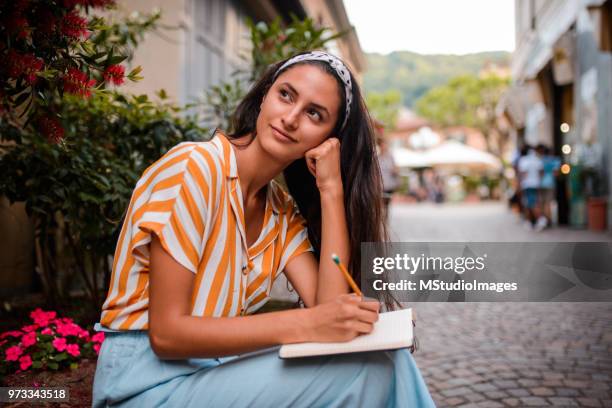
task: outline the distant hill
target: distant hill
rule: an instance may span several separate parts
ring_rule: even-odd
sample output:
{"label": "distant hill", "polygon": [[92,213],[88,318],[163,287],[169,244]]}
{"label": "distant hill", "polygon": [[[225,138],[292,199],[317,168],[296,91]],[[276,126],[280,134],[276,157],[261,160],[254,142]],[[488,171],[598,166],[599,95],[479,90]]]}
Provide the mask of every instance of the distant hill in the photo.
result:
{"label": "distant hill", "polygon": [[504,51],[486,52],[462,55],[426,55],[405,51],[401,51],[383,55],[375,53],[366,54],[368,66],[364,76],[364,87],[366,92],[382,92],[392,89],[397,89],[402,93],[403,103],[406,107],[412,107],[415,101],[428,90],[432,87],[446,83],[451,78],[458,75],[468,73],[476,74],[488,64],[494,64],[503,67],[509,66],[511,54]]}

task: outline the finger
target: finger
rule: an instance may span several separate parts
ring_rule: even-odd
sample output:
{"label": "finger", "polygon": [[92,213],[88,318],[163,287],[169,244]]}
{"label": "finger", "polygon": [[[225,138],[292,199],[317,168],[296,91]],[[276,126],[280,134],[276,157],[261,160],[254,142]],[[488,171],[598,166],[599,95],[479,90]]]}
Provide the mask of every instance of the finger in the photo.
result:
{"label": "finger", "polygon": [[351,327],[356,331],[363,334],[371,333],[373,329],[373,324],[369,323],[361,322],[352,322]]}
{"label": "finger", "polygon": [[307,167],[310,173],[316,178],[316,160],[314,159],[307,159],[306,161]]}
{"label": "finger", "polygon": [[377,312],[369,310],[359,309],[356,316],[359,321],[372,324],[379,320],[379,315]]}
{"label": "finger", "polygon": [[373,311],[378,312],[380,311],[380,304],[379,302],[367,301],[360,301],[358,305],[361,309]]}

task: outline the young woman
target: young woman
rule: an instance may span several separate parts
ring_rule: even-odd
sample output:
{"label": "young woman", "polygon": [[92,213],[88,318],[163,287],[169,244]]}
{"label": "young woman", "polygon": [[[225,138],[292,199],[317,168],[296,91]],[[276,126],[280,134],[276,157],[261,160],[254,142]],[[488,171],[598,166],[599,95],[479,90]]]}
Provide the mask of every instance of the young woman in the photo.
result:
{"label": "young woman", "polygon": [[[211,142],[178,144],[144,172],[134,191],[117,247],[110,286],[99,327],[109,333],[100,351],[93,392],[93,406],[208,406],[212,407],[281,406],[434,406],[411,354],[405,350],[289,360],[280,360],[274,345],[310,341],[346,341],[371,330],[379,312],[379,302],[365,301],[349,292],[349,286],[330,258],[336,252],[359,283],[359,242],[385,239],[381,208],[381,182],[370,121],[358,87],[351,73],[340,59],[321,51],[301,54],[271,66],[236,109],[232,134],[217,131]],[[253,315],[268,299],[273,280],[283,272],[304,302],[305,308]],[[272,180],[283,172],[290,195]]]}

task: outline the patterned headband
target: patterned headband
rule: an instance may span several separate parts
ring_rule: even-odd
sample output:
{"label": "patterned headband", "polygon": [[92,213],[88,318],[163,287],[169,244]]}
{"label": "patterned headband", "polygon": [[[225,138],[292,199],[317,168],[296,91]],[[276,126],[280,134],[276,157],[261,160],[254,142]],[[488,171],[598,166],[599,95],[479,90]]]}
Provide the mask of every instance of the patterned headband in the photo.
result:
{"label": "patterned headband", "polygon": [[344,85],[345,93],[345,116],[340,130],[343,130],[347,122],[349,116],[352,99],[352,84],[349,71],[343,62],[335,56],[321,51],[314,51],[295,56],[286,61],[276,72],[273,77],[274,81],[281,71],[287,67],[299,62],[307,60],[314,60],[323,61],[329,64],[329,66],[333,68],[337,76],[340,78]]}

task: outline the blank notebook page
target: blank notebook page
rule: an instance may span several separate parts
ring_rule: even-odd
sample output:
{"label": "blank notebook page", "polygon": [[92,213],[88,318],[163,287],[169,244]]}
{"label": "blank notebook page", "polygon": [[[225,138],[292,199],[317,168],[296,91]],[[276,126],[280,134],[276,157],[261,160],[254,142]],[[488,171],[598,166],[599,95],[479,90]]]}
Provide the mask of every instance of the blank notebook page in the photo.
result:
{"label": "blank notebook page", "polygon": [[374,325],[373,331],[368,334],[358,336],[352,340],[347,342],[325,343],[314,342],[290,344],[284,345],[279,349],[279,357],[286,358],[312,356],[378,350],[386,350],[409,347],[413,345],[412,309],[406,309],[383,313],[379,313],[379,319]]}

